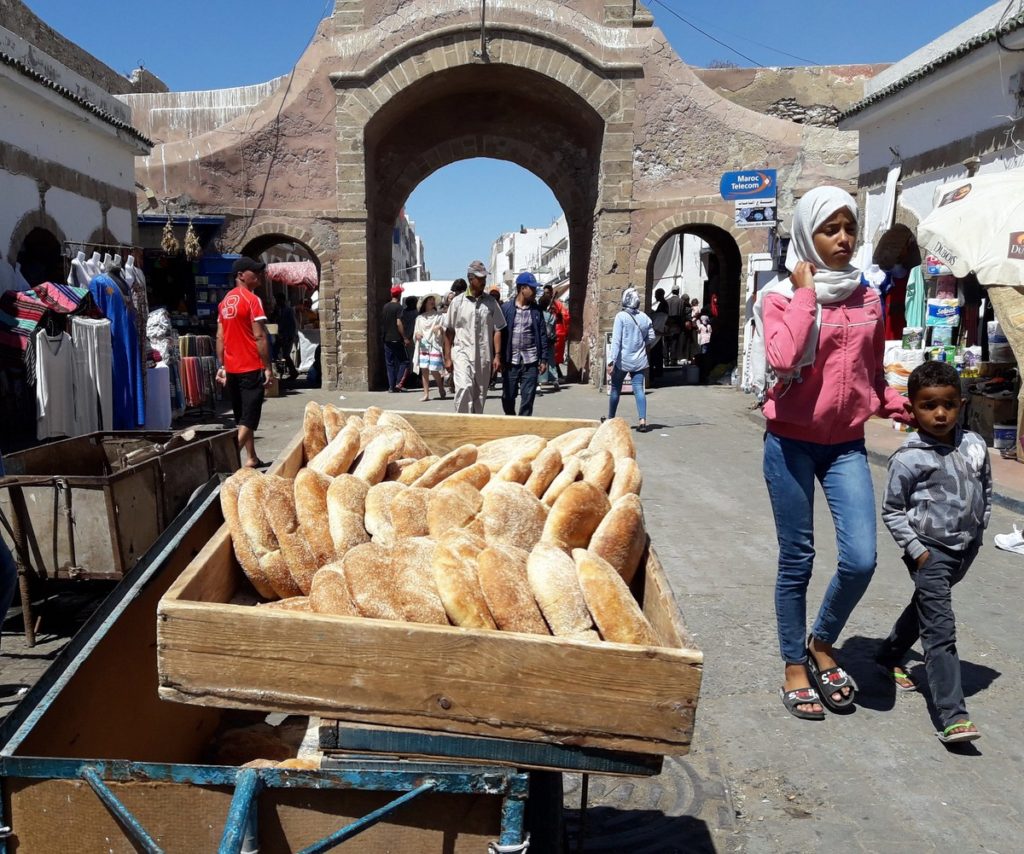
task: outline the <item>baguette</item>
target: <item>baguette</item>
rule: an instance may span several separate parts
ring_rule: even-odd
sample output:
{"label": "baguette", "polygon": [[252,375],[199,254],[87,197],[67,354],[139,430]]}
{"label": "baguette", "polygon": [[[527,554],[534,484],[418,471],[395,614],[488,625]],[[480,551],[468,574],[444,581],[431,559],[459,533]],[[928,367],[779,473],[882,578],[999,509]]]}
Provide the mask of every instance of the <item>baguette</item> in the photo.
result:
{"label": "baguette", "polygon": [[479,584],[487,606],[497,628],[507,631],[549,635],[549,630],[530,588],[527,570],[529,554],[523,550],[505,546],[491,546],[480,552],[477,558],[477,572]]}
{"label": "baguette", "polygon": [[316,472],[332,477],[348,471],[358,452],[359,444],[359,432],[352,426],[346,425],[334,438],[314,459],[309,462],[308,467]]}
{"label": "baguette", "polygon": [[546,490],[543,496],[543,504],[552,507],[560,495],[579,477],[582,467],[580,460],[576,456],[565,457],[562,469]]}
{"label": "baguette", "polygon": [[631,583],[639,567],[647,539],[641,502],[637,495],[630,493],[613,503],[610,510],[598,526],[593,535],[587,548],[590,553],[601,558],[615,568],[627,585]]}
{"label": "baguette", "polygon": [[616,460],[626,457],[635,459],[636,451],[630,428],[628,422],[624,419],[617,417],[608,419],[598,427],[588,446],[588,450],[595,451],[607,450]]}
{"label": "baguette", "polygon": [[580,481],[569,485],[552,506],[543,531],[542,540],[567,550],[587,547],[593,533],[610,509],[610,504],[604,491],[589,483]]}
{"label": "baguette", "polygon": [[636,461],[632,458],[622,457],[616,461],[614,475],[609,492],[609,499],[613,502],[627,494],[640,494],[642,486],[642,474]]}
{"label": "baguette", "polygon": [[479,515],[483,523],[487,543],[512,546],[530,551],[540,538],[548,515],[548,508],[521,484],[509,482],[488,483],[488,490],[484,495],[483,505]]}
{"label": "baguette", "polygon": [[557,636],[572,636],[591,629],[593,625],[580,585],[575,564],[571,556],[556,546],[541,542],[530,552],[527,563],[527,575],[531,590],[552,633]]}
{"label": "baguette", "polygon": [[335,560],[336,553],[330,530],[327,496],[332,479],[305,467],[297,472],[294,483],[294,496],[297,519],[302,533],[311,548],[317,566],[320,567]]}
{"label": "baguette", "polygon": [[306,404],[303,420],[303,441],[304,457],[307,464],[322,451],[327,444],[322,409],[320,405],[313,400]]}
{"label": "baguette", "polygon": [[370,537],[365,528],[364,520],[367,495],[369,488],[365,481],[348,474],[342,474],[332,480],[327,493],[327,513],[328,527],[337,557],[342,558],[351,548],[369,541]]}
{"label": "baguette", "polygon": [[583,549],[574,549],[572,558],[576,566],[579,582],[588,608],[604,640],[611,642],[655,646],[660,645],[654,630],[619,574],[607,561]]}
{"label": "baguette", "polygon": [[549,444],[532,462],[530,475],[525,482],[526,487],[538,498],[542,498],[547,489],[561,470],[563,465],[563,459],[560,451]]}
{"label": "baguette", "polygon": [[359,616],[350,594],[343,564],[340,560],[321,567],[314,575],[308,600],[310,610],[317,613],[345,616]]}
{"label": "baguette", "polygon": [[435,585],[448,617],[453,625],[464,627],[495,629],[496,625],[483,594],[478,577],[477,560],[485,545],[483,541],[463,531],[455,530],[442,537],[434,549],[431,565]]}
{"label": "baguette", "polygon": [[475,445],[467,444],[459,447],[442,457],[413,482],[413,486],[428,488],[435,486],[454,473],[475,463],[477,458],[477,449]]}
{"label": "baguette", "polygon": [[239,492],[246,481],[252,478],[263,476],[253,468],[245,467],[236,471],[231,477],[227,478],[221,488],[220,499],[222,512],[230,531],[233,550],[239,565],[259,595],[265,599],[275,600],[279,596],[262,573],[259,561],[243,528],[238,509]]}

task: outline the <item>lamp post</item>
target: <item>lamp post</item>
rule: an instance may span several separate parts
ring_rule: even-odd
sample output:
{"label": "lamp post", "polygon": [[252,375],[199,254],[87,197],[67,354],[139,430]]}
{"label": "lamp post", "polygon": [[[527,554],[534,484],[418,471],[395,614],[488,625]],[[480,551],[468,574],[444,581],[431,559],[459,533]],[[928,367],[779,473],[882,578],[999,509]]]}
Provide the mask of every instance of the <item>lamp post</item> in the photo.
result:
{"label": "lamp post", "polygon": [[393,284],[399,284],[400,282],[398,275],[405,272],[409,270],[418,270],[422,268],[423,264],[416,264],[411,266],[403,268],[393,272]]}

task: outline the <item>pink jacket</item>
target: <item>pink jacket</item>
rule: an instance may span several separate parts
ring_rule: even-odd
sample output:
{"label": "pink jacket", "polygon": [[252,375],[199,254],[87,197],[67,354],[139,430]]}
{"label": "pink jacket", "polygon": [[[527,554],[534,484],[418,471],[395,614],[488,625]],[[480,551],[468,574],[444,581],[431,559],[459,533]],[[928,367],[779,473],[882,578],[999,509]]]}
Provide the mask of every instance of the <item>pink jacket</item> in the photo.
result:
{"label": "pink jacket", "polygon": [[[879,298],[871,288],[860,287],[843,302],[822,306],[821,325],[815,362],[801,370],[799,377],[790,383],[779,383],[769,391],[764,408],[769,432],[782,437],[823,444],[837,444],[864,438],[864,422],[874,414],[907,423],[912,419],[903,406],[907,400],[885,383],[883,368],[884,326]],[[765,349],[768,364],[780,372],[793,373],[805,350],[818,311],[813,289],[798,289],[791,300],[772,293],[765,298],[764,313]]]}

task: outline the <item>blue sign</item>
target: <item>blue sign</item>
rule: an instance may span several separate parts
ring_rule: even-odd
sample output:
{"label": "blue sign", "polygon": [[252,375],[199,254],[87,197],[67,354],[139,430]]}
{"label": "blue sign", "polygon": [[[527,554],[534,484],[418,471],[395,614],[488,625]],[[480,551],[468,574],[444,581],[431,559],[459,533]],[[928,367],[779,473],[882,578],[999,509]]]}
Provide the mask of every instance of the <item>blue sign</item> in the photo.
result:
{"label": "blue sign", "polygon": [[742,199],[768,199],[776,197],[777,173],[773,168],[763,170],[748,170],[723,173],[720,184],[720,192],[723,199],[728,201]]}

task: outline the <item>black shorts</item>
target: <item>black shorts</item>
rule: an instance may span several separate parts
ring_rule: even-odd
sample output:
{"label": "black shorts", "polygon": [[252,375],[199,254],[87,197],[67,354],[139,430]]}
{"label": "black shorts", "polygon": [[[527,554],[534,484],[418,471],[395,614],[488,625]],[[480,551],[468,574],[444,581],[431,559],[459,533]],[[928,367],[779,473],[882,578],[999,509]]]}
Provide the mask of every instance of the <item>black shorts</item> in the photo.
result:
{"label": "black shorts", "polygon": [[238,426],[244,426],[254,431],[258,428],[265,394],[264,382],[265,378],[263,369],[239,374],[228,373],[226,386],[233,410],[235,421]]}

